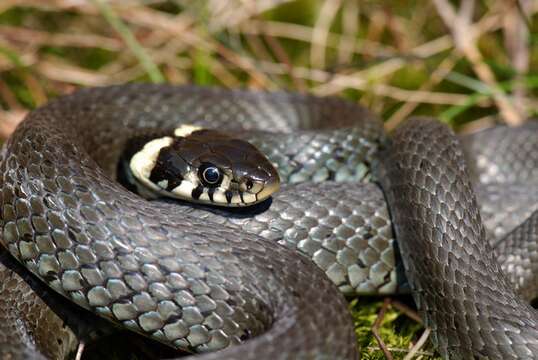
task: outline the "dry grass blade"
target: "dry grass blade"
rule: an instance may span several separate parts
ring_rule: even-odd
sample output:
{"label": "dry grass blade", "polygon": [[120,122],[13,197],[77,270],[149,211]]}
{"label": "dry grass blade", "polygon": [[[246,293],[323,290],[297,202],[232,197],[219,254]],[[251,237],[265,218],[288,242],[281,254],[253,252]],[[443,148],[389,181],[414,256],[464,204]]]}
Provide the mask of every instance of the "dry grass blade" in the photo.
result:
{"label": "dry grass blade", "polygon": [[530,59],[529,48],[530,35],[529,33],[528,24],[526,20],[529,12],[531,1],[522,0],[520,6],[513,2],[505,1],[507,7],[505,15],[503,19],[503,24],[505,44],[513,67],[517,74],[516,79],[516,84],[513,91],[514,97],[514,106],[516,110],[522,118],[526,116],[527,111],[525,109],[526,88],[522,83],[525,76],[529,70]]}
{"label": "dry grass blade", "polygon": [[[419,93],[415,92],[403,100],[403,104],[385,123],[385,129],[389,131],[393,130],[413,112],[423,101]],[[420,86],[419,91],[426,91],[439,84],[454,67],[460,56],[452,54],[449,57],[445,58],[431,74],[431,76]]]}
{"label": "dry grass blade", "polygon": [[393,359],[392,355],[387,346],[381,337],[380,332],[380,328],[386,312],[389,307],[391,302],[390,298],[385,298],[385,299],[372,328],[372,333],[377,341],[387,360],[391,360]]}
{"label": "dry grass blade", "polygon": [[353,1],[345,1],[342,5],[342,21],[343,33],[338,45],[338,63],[348,63],[352,60],[353,54],[356,50],[357,46],[356,45],[357,33],[360,27],[359,6],[357,2]]}
{"label": "dry grass blade", "polygon": [[271,36],[264,34],[264,39],[272,51],[276,58],[280,63],[285,65],[292,80],[295,88],[299,91],[306,92],[308,88],[302,78],[296,77],[293,70],[293,65],[285,49],[281,45],[277,39]]}
{"label": "dry grass blade", "polygon": [[325,67],[325,54],[328,35],[330,27],[333,22],[337,12],[341,6],[341,0],[325,0],[320,8],[319,15],[312,33],[312,45],[310,53],[310,64],[313,68],[324,69]]}
{"label": "dry grass blade", "polygon": [[502,115],[506,122],[512,125],[516,125],[523,122],[523,118],[500,88],[493,73],[484,60],[476,44],[476,35],[473,31],[471,21],[474,5],[474,0],[463,0],[459,13],[456,13],[451,4],[446,0],[433,0],[438,10],[439,14],[451,32],[456,47],[469,61],[478,77],[489,87]]}
{"label": "dry grass blade", "polygon": [[419,354],[420,349],[422,348],[428,339],[431,333],[431,328],[426,328],[425,330],[419,339],[412,347],[409,351],[409,353],[405,356],[403,360],[410,360],[414,358],[417,354]]}
{"label": "dry grass blade", "polygon": [[[304,25],[257,19],[252,19],[243,23],[242,31],[248,34],[257,35],[263,33],[274,37],[295,40],[310,44],[319,46],[322,39],[312,36],[314,28]],[[374,55],[385,57],[396,56],[396,50],[389,45],[370,41],[367,39],[361,39],[345,34],[337,34],[330,32],[327,36],[325,43],[326,47],[335,49],[342,48],[341,43],[350,44],[353,53],[361,54]],[[230,32],[237,32],[239,29],[230,28]]]}
{"label": "dry grass blade", "polygon": [[119,51],[124,48],[121,42],[116,39],[92,34],[51,33],[19,27],[2,25],[0,28],[0,32],[5,39],[12,42],[23,42],[27,44],[66,47],[72,46],[81,48],[88,47],[96,47],[112,51]]}
{"label": "dry grass blade", "polygon": [[157,66],[151,59],[144,49],[139,43],[131,31],[120,19],[111,7],[103,0],[91,0],[99,9],[103,15],[113,28],[115,29],[125,42],[128,47],[138,59],[148,74],[151,80],[156,83],[161,83],[165,80]]}
{"label": "dry grass blade", "polygon": [[36,66],[36,70],[42,75],[52,80],[59,81],[86,86],[102,86],[112,84],[114,83],[110,77],[103,74],[95,73],[79,67],[64,63],[46,61],[42,61]]}

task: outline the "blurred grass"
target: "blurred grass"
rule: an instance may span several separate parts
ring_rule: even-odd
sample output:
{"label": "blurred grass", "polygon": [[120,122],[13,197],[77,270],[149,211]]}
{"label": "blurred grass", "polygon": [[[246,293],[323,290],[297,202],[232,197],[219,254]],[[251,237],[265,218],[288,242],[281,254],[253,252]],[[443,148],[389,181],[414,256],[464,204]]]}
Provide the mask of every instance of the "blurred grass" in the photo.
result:
{"label": "blurred grass", "polygon": [[[430,1],[275,0],[168,0],[128,0],[116,1],[94,0],[1,0],[0,5],[0,137],[6,138],[26,112],[53,97],[84,87],[138,81],[181,83],[276,90],[282,89],[340,96],[362,103],[380,115],[390,130],[410,115],[436,116],[462,132],[513,119],[523,119],[538,115],[538,25],[535,14],[538,10],[538,0],[477,1],[470,17],[465,18],[465,9],[456,13],[462,35],[449,30],[451,23],[442,21],[450,14],[450,2]],[[410,342],[416,341],[422,330],[418,324],[392,308],[387,313],[380,333],[396,359],[404,358]],[[361,299],[351,304],[365,360],[385,358],[370,331],[382,304],[378,299]],[[435,358],[429,345],[416,356],[424,359]],[[502,96],[507,97],[508,105],[503,105]],[[473,46],[480,56],[473,56]]]}

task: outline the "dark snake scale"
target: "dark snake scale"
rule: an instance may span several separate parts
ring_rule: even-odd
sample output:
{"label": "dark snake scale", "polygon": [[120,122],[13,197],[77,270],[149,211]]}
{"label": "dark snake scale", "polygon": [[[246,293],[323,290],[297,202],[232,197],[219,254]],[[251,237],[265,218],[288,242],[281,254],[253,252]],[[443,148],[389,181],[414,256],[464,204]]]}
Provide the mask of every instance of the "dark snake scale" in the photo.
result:
{"label": "dark snake scale", "polygon": [[[116,329],[89,312],[170,346],[195,353],[201,359],[357,359],[358,351],[353,324],[344,295],[367,293],[388,294],[411,290],[420,313],[432,332],[432,341],[443,357],[453,359],[538,359],[538,316],[528,302],[537,295],[538,233],[538,191],[534,188],[538,175],[538,126],[532,123],[518,129],[496,128],[458,140],[443,124],[427,119],[410,119],[388,139],[379,120],[361,107],[342,100],[287,93],[269,93],[155,85],[126,85],[86,90],[55,100],[30,114],[5,144],[0,156],[1,243],[6,250],[0,250],[0,359],[62,359],[72,355],[80,341],[88,342]],[[146,201],[116,182],[119,157],[129,138],[149,129],[172,129],[183,123],[239,133],[262,150],[276,166],[285,185],[272,199],[248,209],[225,210],[168,201]]]}

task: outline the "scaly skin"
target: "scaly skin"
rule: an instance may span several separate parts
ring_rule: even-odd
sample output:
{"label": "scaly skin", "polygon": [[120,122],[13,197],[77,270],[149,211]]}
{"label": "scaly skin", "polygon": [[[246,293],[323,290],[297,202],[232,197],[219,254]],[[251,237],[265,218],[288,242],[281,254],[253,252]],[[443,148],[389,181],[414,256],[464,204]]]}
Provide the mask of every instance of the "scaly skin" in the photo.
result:
{"label": "scaly skin", "polygon": [[[344,292],[392,292],[405,282],[397,270],[389,215],[382,191],[374,184],[360,184],[374,177],[370,168],[381,164],[380,152],[387,144],[380,122],[363,108],[340,100],[281,93],[270,94],[187,87],[132,85],[80,91],[33,112],[18,128],[3,149],[0,171],[3,246],[48,286],[79,305],[107,319],[172,346],[199,352],[226,348],[200,358],[223,359],[353,359],[358,356],[353,328],[346,303],[335,284]],[[488,249],[479,244],[485,240],[469,185],[464,192],[444,191],[442,198],[421,196],[417,205],[452,210],[453,196],[463,196],[464,207],[456,207],[456,215],[469,214],[457,224],[473,223],[452,239],[457,243],[472,241],[470,250],[443,243],[433,248],[426,267],[421,252],[409,252],[404,244],[404,258],[417,298],[443,355],[458,358],[498,353],[503,355],[524,354],[533,346],[534,313],[513,293]],[[245,136],[262,149],[277,166],[283,178],[292,183],[312,180],[328,182],[285,186],[268,208],[258,206],[253,213],[211,211],[164,202],[148,202],[129,192],[115,182],[117,165],[122,147],[131,136],[149,128],[173,128],[182,122],[227,130],[246,128]],[[510,312],[499,310],[498,316],[507,314],[521,320],[513,325],[513,337],[495,337],[508,323],[495,323],[474,311],[461,312],[467,296],[477,281],[492,292],[480,293],[485,308],[500,301]],[[17,345],[8,341],[0,344],[6,356],[21,357],[20,351],[32,352],[36,357],[60,358],[73,349],[52,352],[24,334]],[[447,142],[457,148],[451,137],[433,124],[422,129],[431,139],[422,139],[412,158]],[[460,259],[458,271],[471,276],[454,284],[439,262],[451,256]],[[39,337],[45,327],[39,326],[29,333],[11,311],[0,311],[0,323]],[[400,172],[389,166],[392,181],[421,180],[420,176]],[[35,310],[49,315],[57,309],[55,303],[43,304],[37,298]],[[466,183],[463,167],[448,163],[454,178]],[[417,195],[397,191],[395,201],[389,201],[390,212],[401,214],[393,205],[406,196]],[[397,221],[398,242],[410,236],[400,231],[406,225]],[[249,131],[258,129],[280,132],[277,137]],[[49,332],[57,332],[64,318],[51,323]],[[472,269],[485,261],[486,277]],[[423,275],[432,277],[434,284],[429,285],[416,279]],[[434,192],[434,183],[427,182],[425,195]],[[438,174],[437,167],[426,167],[426,174]],[[15,286],[25,286],[26,278],[18,278]],[[443,297],[450,283],[452,299]],[[8,308],[18,305],[18,299],[6,302]],[[404,213],[412,214],[417,210],[406,205]],[[449,156],[443,152],[435,166]],[[498,246],[502,250],[517,251],[509,246]],[[9,276],[10,269],[2,269],[2,276]],[[478,236],[478,240],[467,240],[468,235]],[[81,338],[79,330],[69,336]],[[529,246],[525,236],[520,246]],[[0,290],[2,297],[12,287]],[[474,259],[465,256],[471,250]]]}

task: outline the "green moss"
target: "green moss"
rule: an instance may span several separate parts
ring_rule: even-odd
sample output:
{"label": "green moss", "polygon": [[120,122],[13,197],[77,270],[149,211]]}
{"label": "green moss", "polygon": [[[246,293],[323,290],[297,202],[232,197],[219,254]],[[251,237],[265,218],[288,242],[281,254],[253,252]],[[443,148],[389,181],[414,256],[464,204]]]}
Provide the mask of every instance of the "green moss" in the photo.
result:
{"label": "green moss", "polygon": [[[392,307],[389,307],[384,315],[379,332],[382,339],[395,359],[403,359],[407,353],[411,343],[419,338],[424,330],[421,324],[416,322]],[[379,299],[371,298],[362,298],[350,301],[350,308],[355,324],[355,329],[359,346],[361,350],[362,359],[385,359],[385,356],[380,347],[372,332],[372,328],[383,305]],[[431,344],[427,341],[425,345],[420,351],[424,354],[422,359],[441,359],[434,352]]]}

